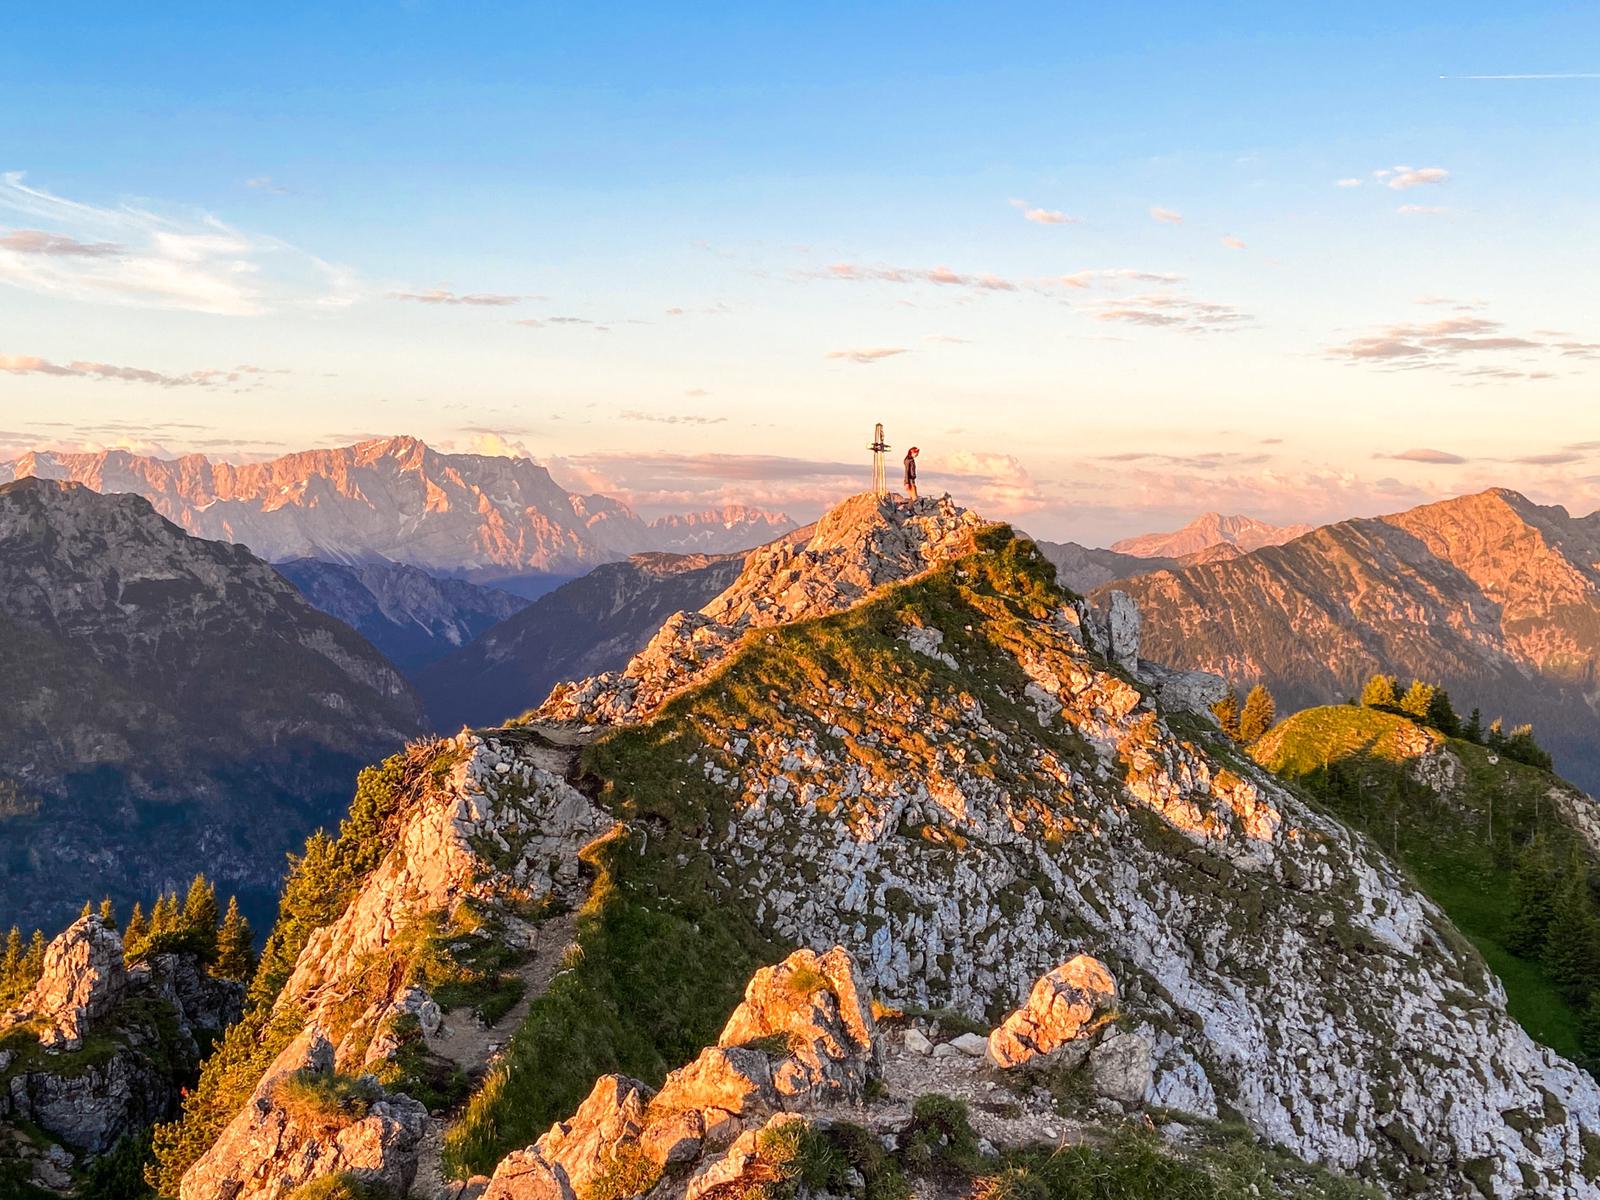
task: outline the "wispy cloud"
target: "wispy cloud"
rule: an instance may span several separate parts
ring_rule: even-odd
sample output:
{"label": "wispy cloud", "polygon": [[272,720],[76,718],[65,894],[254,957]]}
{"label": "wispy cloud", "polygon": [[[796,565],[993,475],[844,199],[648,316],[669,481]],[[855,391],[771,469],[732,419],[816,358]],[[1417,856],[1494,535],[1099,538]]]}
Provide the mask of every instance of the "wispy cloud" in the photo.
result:
{"label": "wispy cloud", "polygon": [[620,413],[620,418],[629,421],[677,425],[706,426],[726,423],[726,416],[710,416],[680,413],[652,413],[639,410],[626,410]]}
{"label": "wispy cloud", "polygon": [[117,243],[107,242],[81,242],[71,236],[30,229],[18,229],[0,236],[0,251],[9,251],[20,254],[79,257],[115,257],[125,253],[124,247]]}
{"label": "wispy cloud", "polygon": [[187,386],[210,387],[239,383],[255,376],[287,373],[283,370],[244,365],[231,368],[209,368],[176,375],[145,369],[84,360],[58,363],[37,356],[0,354],[0,372],[16,375],[33,375],[115,381],[148,384],[166,388]]}
{"label": "wispy cloud", "polygon": [[1237,250],[1242,250],[1246,248],[1246,243],[1241,239],[1236,236],[1230,235],[1226,235],[1221,238],[1221,244],[1226,248]]}
{"label": "wispy cloud", "polygon": [[1387,185],[1392,190],[1407,190],[1417,186],[1441,184],[1449,179],[1449,171],[1440,167],[1414,168],[1402,165],[1394,167],[1388,174]]}
{"label": "wispy cloud", "polygon": [[1396,212],[1403,215],[1438,215],[1446,213],[1448,209],[1444,207],[1413,204],[1403,204],[1396,207]]}
{"label": "wispy cloud", "polygon": [[834,350],[827,352],[824,357],[831,360],[845,360],[860,364],[870,364],[910,352],[906,347],[870,347]]}
{"label": "wispy cloud", "polygon": [[351,272],[272,237],[244,232],[205,212],[159,212],[152,203],[126,201],[113,208],[71,200],[26,183],[22,172],[0,173],[0,217],[20,218],[21,227],[6,232],[0,242],[0,283],[78,301],[246,317],[296,306],[344,306],[358,298],[359,290]]}
{"label": "wispy cloud", "polygon": [[1373,456],[1377,459],[1386,459],[1430,465],[1460,465],[1468,462],[1468,458],[1452,453],[1430,448],[1413,448],[1394,453],[1378,453]]}
{"label": "wispy cloud", "polygon": [[1159,328],[1169,328],[1192,332],[1212,332],[1233,329],[1252,320],[1251,316],[1227,304],[1202,301],[1171,292],[1157,292],[1105,300],[1084,306],[1084,310],[1097,321],[1123,323]]}
{"label": "wispy cloud", "polygon": [[882,265],[867,265],[845,262],[831,264],[824,271],[811,273],[810,277],[852,282],[885,282],[899,284],[928,284],[991,291],[1015,291],[1019,287],[1014,281],[989,273],[963,273],[946,266],[927,268],[905,268]]}
{"label": "wispy cloud", "polygon": [[1158,206],[1154,206],[1149,209],[1149,214],[1155,221],[1181,225],[1184,216],[1173,210]]}
{"label": "wispy cloud", "polygon": [[279,184],[269,176],[264,175],[245,180],[245,186],[251,189],[262,191],[277,195],[287,195],[292,194],[291,189]]}
{"label": "wispy cloud", "polygon": [[[1393,370],[1438,369],[1452,373],[1471,383],[1513,379],[1534,380],[1553,378],[1550,368],[1557,359],[1600,359],[1600,343],[1585,342],[1554,332],[1521,334],[1509,330],[1501,321],[1469,311],[1434,321],[1393,323],[1329,348],[1327,354],[1334,359]],[[1513,364],[1498,363],[1492,356],[1505,354],[1516,356]],[[1491,356],[1489,362],[1479,361],[1483,355]]]}
{"label": "wispy cloud", "polygon": [[458,306],[456,305],[493,307],[508,306],[521,302],[525,297],[513,294],[483,293],[459,293],[445,289],[431,289],[426,291],[410,292],[395,291],[389,293],[389,299],[433,305]]}
{"label": "wispy cloud", "polygon": [[1073,217],[1062,211],[1035,207],[1027,210],[1023,213],[1024,219],[1034,223],[1048,225],[1057,225],[1081,223],[1081,218]]}
{"label": "wispy cloud", "polygon": [[1335,186],[1341,188],[1354,188],[1362,186],[1362,180],[1355,177],[1346,177],[1335,180]]}

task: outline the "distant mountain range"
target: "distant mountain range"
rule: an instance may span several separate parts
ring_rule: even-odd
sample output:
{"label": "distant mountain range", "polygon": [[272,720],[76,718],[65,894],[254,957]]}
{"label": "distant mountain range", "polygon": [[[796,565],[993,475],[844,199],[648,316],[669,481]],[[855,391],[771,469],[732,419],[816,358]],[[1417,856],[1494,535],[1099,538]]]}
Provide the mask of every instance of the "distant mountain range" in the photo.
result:
{"label": "distant mountain range", "polygon": [[470,643],[487,630],[528,606],[530,600],[499,589],[432,575],[422,569],[398,563],[374,562],[349,565],[304,557],[276,564],[276,570],[291,582],[314,607],[349,624],[402,670],[411,672]]}
{"label": "distant mountain range", "polygon": [[1495,489],[1378,518],[1343,521],[1227,561],[1158,571],[1104,586],[1129,592],[1145,615],[1142,653],[1155,661],[1217,672],[1241,684],[1265,682],[1284,711],[1347,698],[1377,670],[1437,682],[1447,688],[1459,710],[1481,707],[1486,721],[1502,714],[1511,723],[1531,721],[1563,773],[1592,792],[1600,789],[1600,513],[1575,519],[1562,508],[1541,506],[1512,491]]}
{"label": "distant mountain range", "polygon": [[379,560],[408,564],[435,573],[492,582],[530,575],[578,575],[597,565],[644,551],[727,552],[754,547],[795,527],[787,516],[739,507],[644,521],[619,500],[567,492],[531,459],[438,452],[413,437],[390,437],[336,449],[308,450],[261,463],[229,464],[195,454],[168,460],[118,450],[79,454],[32,453],[0,466],[0,481],[30,476],[77,481],[101,492],[132,492],[146,497],[161,514],[197,536],[243,544],[269,562],[309,557],[353,564]]}
{"label": "distant mountain range", "polygon": [[739,574],[746,555],[689,555],[641,554],[619,563],[605,564],[537,600],[468,645],[421,670],[414,678],[436,727],[448,733],[464,725],[495,725],[539,705],[556,683],[621,668],[675,612],[698,610],[727,588]]}
{"label": "distant mountain range", "polygon": [[1179,559],[1226,546],[1245,552],[1290,541],[1310,531],[1312,526],[1305,524],[1278,526],[1243,515],[1228,515],[1212,512],[1203,515],[1176,531],[1142,535],[1113,542],[1112,551],[1139,558],[1166,558]]}
{"label": "distant mountain range", "polygon": [[346,625],[317,611],[281,576],[242,547],[192,538],[135,495],[104,496],[76,484],[28,479],[0,487],[0,924],[62,925],[91,884],[125,903],[186,879],[198,868],[265,901],[281,875],[285,852],[345,809],[357,768],[422,730],[418,697],[391,664]]}

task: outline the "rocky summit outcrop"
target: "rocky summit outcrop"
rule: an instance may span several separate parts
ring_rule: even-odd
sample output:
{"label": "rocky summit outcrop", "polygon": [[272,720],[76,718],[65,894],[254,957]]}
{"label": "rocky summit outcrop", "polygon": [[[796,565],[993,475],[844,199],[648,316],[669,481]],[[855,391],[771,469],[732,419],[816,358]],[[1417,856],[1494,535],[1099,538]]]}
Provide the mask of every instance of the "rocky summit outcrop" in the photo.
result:
{"label": "rocky summit outcrop", "polygon": [[41,1046],[48,1051],[69,1051],[81,1049],[88,1027],[104,1018],[122,999],[128,986],[121,939],[97,915],[83,916],[47,946],[41,978],[17,1008],[0,1016],[0,1031],[25,1023],[32,1025]]}
{"label": "rocky summit outcrop", "polygon": [[419,1146],[428,1122],[425,1107],[405,1096],[388,1096],[374,1078],[342,1079],[334,1072],[334,1046],[313,1027],[287,1046],[269,1068],[247,1102],[183,1180],[178,1200],[219,1197],[229,1200],[278,1200],[308,1181],[343,1173],[403,1196],[415,1176]]}
{"label": "rocky summit outcrop", "polygon": [[240,547],[190,537],[134,495],[101,495],[79,485],[31,479],[0,485],[0,712],[0,909],[10,921],[58,929],[74,916],[88,878],[124,905],[194,873],[197,864],[234,887],[275,887],[286,851],[344,808],[354,771],[421,730],[420,706],[414,692],[392,665],[350,628],[312,608],[284,578]]}
{"label": "rocky summit outcrop", "polygon": [[1234,559],[1148,574],[1111,585],[1131,596],[1147,619],[1143,654],[1170,667],[1217,672],[1239,685],[1267,684],[1283,712],[1346,700],[1376,671],[1444,686],[1462,714],[1478,706],[1485,721],[1503,715],[1508,727],[1531,721],[1561,773],[1592,793],[1600,793],[1600,712],[1595,684],[1600,665],[1600,514],[1578,517],[1501,488],[1375,518],[1341,522]]}
{"label": "rocky summit outcrop", "polygon": [[126,969],[121,938],[93,914],[74,923],[47,946],[43,977],[18,1007],[0,1016],[0,1122],[25,1120],[77,1152],[93,1155],[111,1149],[119,1139],[171,1114],[182,1082],[197,1065],[201,1042],[208,1042],[239,1017],[243,988],[208,976],[190,953],[161,953]]}
{"label": "rocky summit outcrop", "polygon": [[727,657],[749,631],[818,617],[848,609],[885,584],[905,581],[971,550],[981,518],[946,498],[925,498],[909,505],[863,493],[834,508],[804,535],[781,539],[750,553],[737,580],[697,612],[680,612],[669,618],[649,644],[621,670],[558,686],[534,716],[538,720],[623,723],[644,719],[672,696],[704,678]]}

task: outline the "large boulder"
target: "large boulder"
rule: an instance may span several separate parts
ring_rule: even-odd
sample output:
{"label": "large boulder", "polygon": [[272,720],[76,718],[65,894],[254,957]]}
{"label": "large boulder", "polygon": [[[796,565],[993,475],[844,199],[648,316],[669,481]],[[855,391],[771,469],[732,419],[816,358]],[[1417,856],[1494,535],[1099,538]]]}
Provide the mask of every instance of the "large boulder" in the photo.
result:
{"label": "large boulder", "polygon": [[480,1200],[576,1200],[576,1193],[562,1168],[545,1160],[536,1148],[532,1147],[509,1154],[498,1165]]}
{"label": "large boulder", "polygon": [[806,948],[795,952],[779,964],[758,970],[747,986],[743,1002],[735,1009],[718,1040],[722,1047],[780,1042],[787,1053],[777,1061],[772,1072],[773,1085],[789,1109],[797,1104],[859,1101],[867,1082],[878,1070],[874,1022],[866,989],[849,951],[837,946],[822,955]]}
{"label": "large boulder", "polygon": [[36,1023],[40,1045],[51,1051],[71,1051],[79,1049],[91,1027],[115,1009],[125,993],[128,981],[120,936],[93,913],[78,920],[50,943],[45,953],[42,976],[19,1006],[0,1019],[0,1029],[25,1022]]}
{"label": "large boulder", "polygon": [[1004,1070],[1019,1067],[1056,1052],[1094,1030],[1097,1019],[1107,1014],[1118,1002],[1118,989],[1114,977],[1099,959],[1081,953],[1037,980],[1024,1006],[1011,1013],[989,1036],[988,1053],[991,1062]]}

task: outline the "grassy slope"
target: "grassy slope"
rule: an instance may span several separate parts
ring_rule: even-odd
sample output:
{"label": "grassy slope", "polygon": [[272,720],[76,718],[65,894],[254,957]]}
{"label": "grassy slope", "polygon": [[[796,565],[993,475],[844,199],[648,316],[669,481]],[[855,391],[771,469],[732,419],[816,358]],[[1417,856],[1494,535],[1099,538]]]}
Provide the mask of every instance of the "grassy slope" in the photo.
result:
{"label": "grassy slope", "polygon": [[[1251,749],[1260,764],[1301,785],[1344,821],[1370,834],[1409,870],[1423,890],[1473,942],[1505,986],[1511,1013],[1532,1036],[1570,1058],[1578,1056],[1577,1014],[1562,1001],[1542,966],[1512,954],[1503,944],[1512,913],[1511,879],[1517,853],[1538,830],[1564,848],[1573,838],[1547,794],[1562,783],[1548,773],[1503,758],[1492,764],[1487,750],[1472,743],[1421,730],[1407,719],[1388,713],[1346,705],[1308,709],[1285,720]],[[1464,767],[1460,785],[1443,797],[1408,774],[1421,736],[1448,748]]]}

